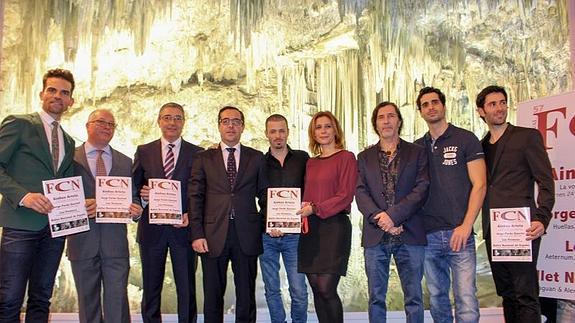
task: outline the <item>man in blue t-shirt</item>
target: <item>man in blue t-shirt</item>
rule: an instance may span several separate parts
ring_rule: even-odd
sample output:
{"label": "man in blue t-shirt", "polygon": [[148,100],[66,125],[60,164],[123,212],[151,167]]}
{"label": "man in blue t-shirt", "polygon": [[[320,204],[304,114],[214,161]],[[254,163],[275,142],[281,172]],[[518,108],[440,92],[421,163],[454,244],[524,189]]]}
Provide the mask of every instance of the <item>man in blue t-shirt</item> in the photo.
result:
{"label": "man in blue t-shirt", "polygon": [[483,151],[478,138],[471,132],[448,123],[445,116],[445,96],[438,88],[426,87],[420,90],[416,103],[421,115],[428,125],[429,131],[415,142],[426,148],[429,163],[430,183],[429,197],[424,207],[424,221],[427,239],[424,268],[427,285],[430,295],[430,308],[434,322],[454,322],[449,295],[449,291],[452,277],[455,306],[455,318],[457,322],[479,322],[479,307],[476,295],[476,255],[473,225],[483,202],[486,190],[486,170]]}

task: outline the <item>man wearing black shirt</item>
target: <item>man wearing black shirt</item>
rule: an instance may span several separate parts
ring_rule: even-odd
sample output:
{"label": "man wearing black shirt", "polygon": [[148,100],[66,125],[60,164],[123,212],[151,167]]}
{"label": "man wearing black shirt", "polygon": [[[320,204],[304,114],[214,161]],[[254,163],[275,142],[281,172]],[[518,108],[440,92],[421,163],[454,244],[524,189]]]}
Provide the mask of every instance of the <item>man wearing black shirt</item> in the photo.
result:
{"label": "man wearing black shirt", "polygon": [[[263,232],[263,243],[264,251],[260,258],[260,265],[265,286],[265,295],[270,315],[271,322],[286,322],[286,315],[282,300],[279,272],[280,265],[279,258],[281,253],[289,284],[289,291],[291,298],[291,316],[292,322],[306,322],[307,316],[308,297],[304,274],[298,273],[297,268],[297,253],[299,238],[299,234],[285,234],[274,228],[270,234]],[[293,150],[286,144],[289,133],[286,117],[278,114],[274,114],[266,119],[266,135],[270,144],[269,151],[265,154],[267,175],[269,180],[270,187],[297,187],[303,189],[306,164],[309,156],[305,151]]]}
{"label": "man wearing black shirt", "polygon": [[[507,94],[504,88],[497,86],[488,86],[478,94],[476,102],[478,112],[489,128],[489,132],[482,141],[487,167],[487,192],[483,207],[483,231],[497,293],[503,298],[504,317],[507,323],[518,322],[524,323],[533,322],[541,322],[541,315],[538,278],[536,266],[541,237],[549,223],[554,202],[554,184],[551,165],[543,143],[541,134],[535,129],[514,126],[507,122]],[[532,242],[532,262],[492,262],[490,227],[490,210],[494,208],[519,208],[527,206],[530,210],[531,226],[526,230],[525,239]],[[535,200],[534,183],[538,183],[538,196]]]}
{"label": "man wearing black shirt", "polygon": [[[427,243],[425,250],[425,275],[430,297],[430,311],[435,323],[450,323],[454,321],[470,323],[479,322],[479,305],[476,295],[476,253],[473,226],[482,204],[485,194],[486,173],[482,147],[476,136],[471,132],[448,123],[446,117],[445,96],[441,90],[431,87],[425,87],[420,90],[416,103],[421,116],[427,123],[429,131],[415,143],[424,146],[429,162],[430,184],[429,196],[424,208],[424,222],[426,231]],[[453,313],[449,294],[452,286],[455,312]]]}

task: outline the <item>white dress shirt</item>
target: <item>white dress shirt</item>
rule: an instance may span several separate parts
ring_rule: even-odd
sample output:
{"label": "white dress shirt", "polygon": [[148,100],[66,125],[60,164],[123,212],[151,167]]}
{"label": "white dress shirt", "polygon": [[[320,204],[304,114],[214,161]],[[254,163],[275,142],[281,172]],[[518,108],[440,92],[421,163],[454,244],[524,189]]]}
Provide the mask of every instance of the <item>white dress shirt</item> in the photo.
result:
{"label": "white dress shirt", "polygon": [[241,144],[239,143],[232,147],[227,146],[224,142],[220,142],[220,148],[222,151],[224,166],[227,171],[227,161],[229,153],[227,149],[228,148],[235,148],[234,155],[236,163],[236,172],[237,172],[239,168],[240,158],[240,150]]}
{"label": "white dress shirt", "polygon": [[162,165],[164,165],[166,160],[166,156],[169,148],[168,145],[170,144],[174,144],[174,146],[172,149],[174,156],[174,169],[176,168],[182,140],[181,137],[176,140],[175,141],[170,143],[169,141],[162,137],[161,137],[162,159]]}
{"label": "white dress shirt", "polygon": [[[91,172],[94,177],[96,177],[96,166],[98,154],[99,149],[95,147],[86,141],[84,145],[87,161]],[[112,153],[111,148],[108,144],[107,146],[103,148],[102,158],[106,169],[106,174],[110,173],[112,165]]]}

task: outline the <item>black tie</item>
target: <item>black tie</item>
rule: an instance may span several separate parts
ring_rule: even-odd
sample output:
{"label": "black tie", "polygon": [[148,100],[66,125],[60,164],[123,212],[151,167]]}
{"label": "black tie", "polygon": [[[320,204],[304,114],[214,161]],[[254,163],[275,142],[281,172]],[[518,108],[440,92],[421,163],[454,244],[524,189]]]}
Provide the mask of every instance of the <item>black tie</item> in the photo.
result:
{"label": "black tie", "polygon": [[[227,166],[227,174],[230,185],[230,188],[233,190],[234,185],[237,174],[235,156],[234,157],[235,148],[226,148],[229,154],[228,153]],[[234,220],[235,216],[235,211],[232,203],[231,211],[230,215],[230,219]]]}
{"label": "black tie", "polygon": [[227,160],[227,174],[231,189],[232,188],[233,190],[233,188],[237,174],[236,164],[235,155],[234,157],[235,148],[227,148],[225,149],[229,152]]}

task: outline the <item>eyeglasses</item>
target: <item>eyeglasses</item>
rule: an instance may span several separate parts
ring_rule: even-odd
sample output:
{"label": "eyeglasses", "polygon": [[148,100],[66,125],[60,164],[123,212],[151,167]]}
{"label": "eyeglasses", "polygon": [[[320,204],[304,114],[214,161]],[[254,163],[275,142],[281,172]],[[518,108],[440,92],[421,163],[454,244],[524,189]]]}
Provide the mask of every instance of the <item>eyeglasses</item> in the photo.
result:
{"label": "eyeglasses", "polygon": [[90,123],[94,123],[98,126],[104,128],[104,127],[108,127],[114,129],[117,127],[117,124],[113,122],[109,122],[104,120],[98,119],[99,120],[95,120],[88,122]]}
{"label": "eyeglasses", "polygon": [[231,124],[231,125],[235,126],[239,126],[243,125],[243,120],[238,118],[232,118],[234,119],[227,118],[223,118],[225,119],[220,119],[219,122],[222,125],[227,126]]}
{"label": "eyeglasses", "polygon": [[164,115],[159,118],[162,120],[168,122],[174,121],[176,122],[180,122],[184,120],[184,117],[180,115]]}

